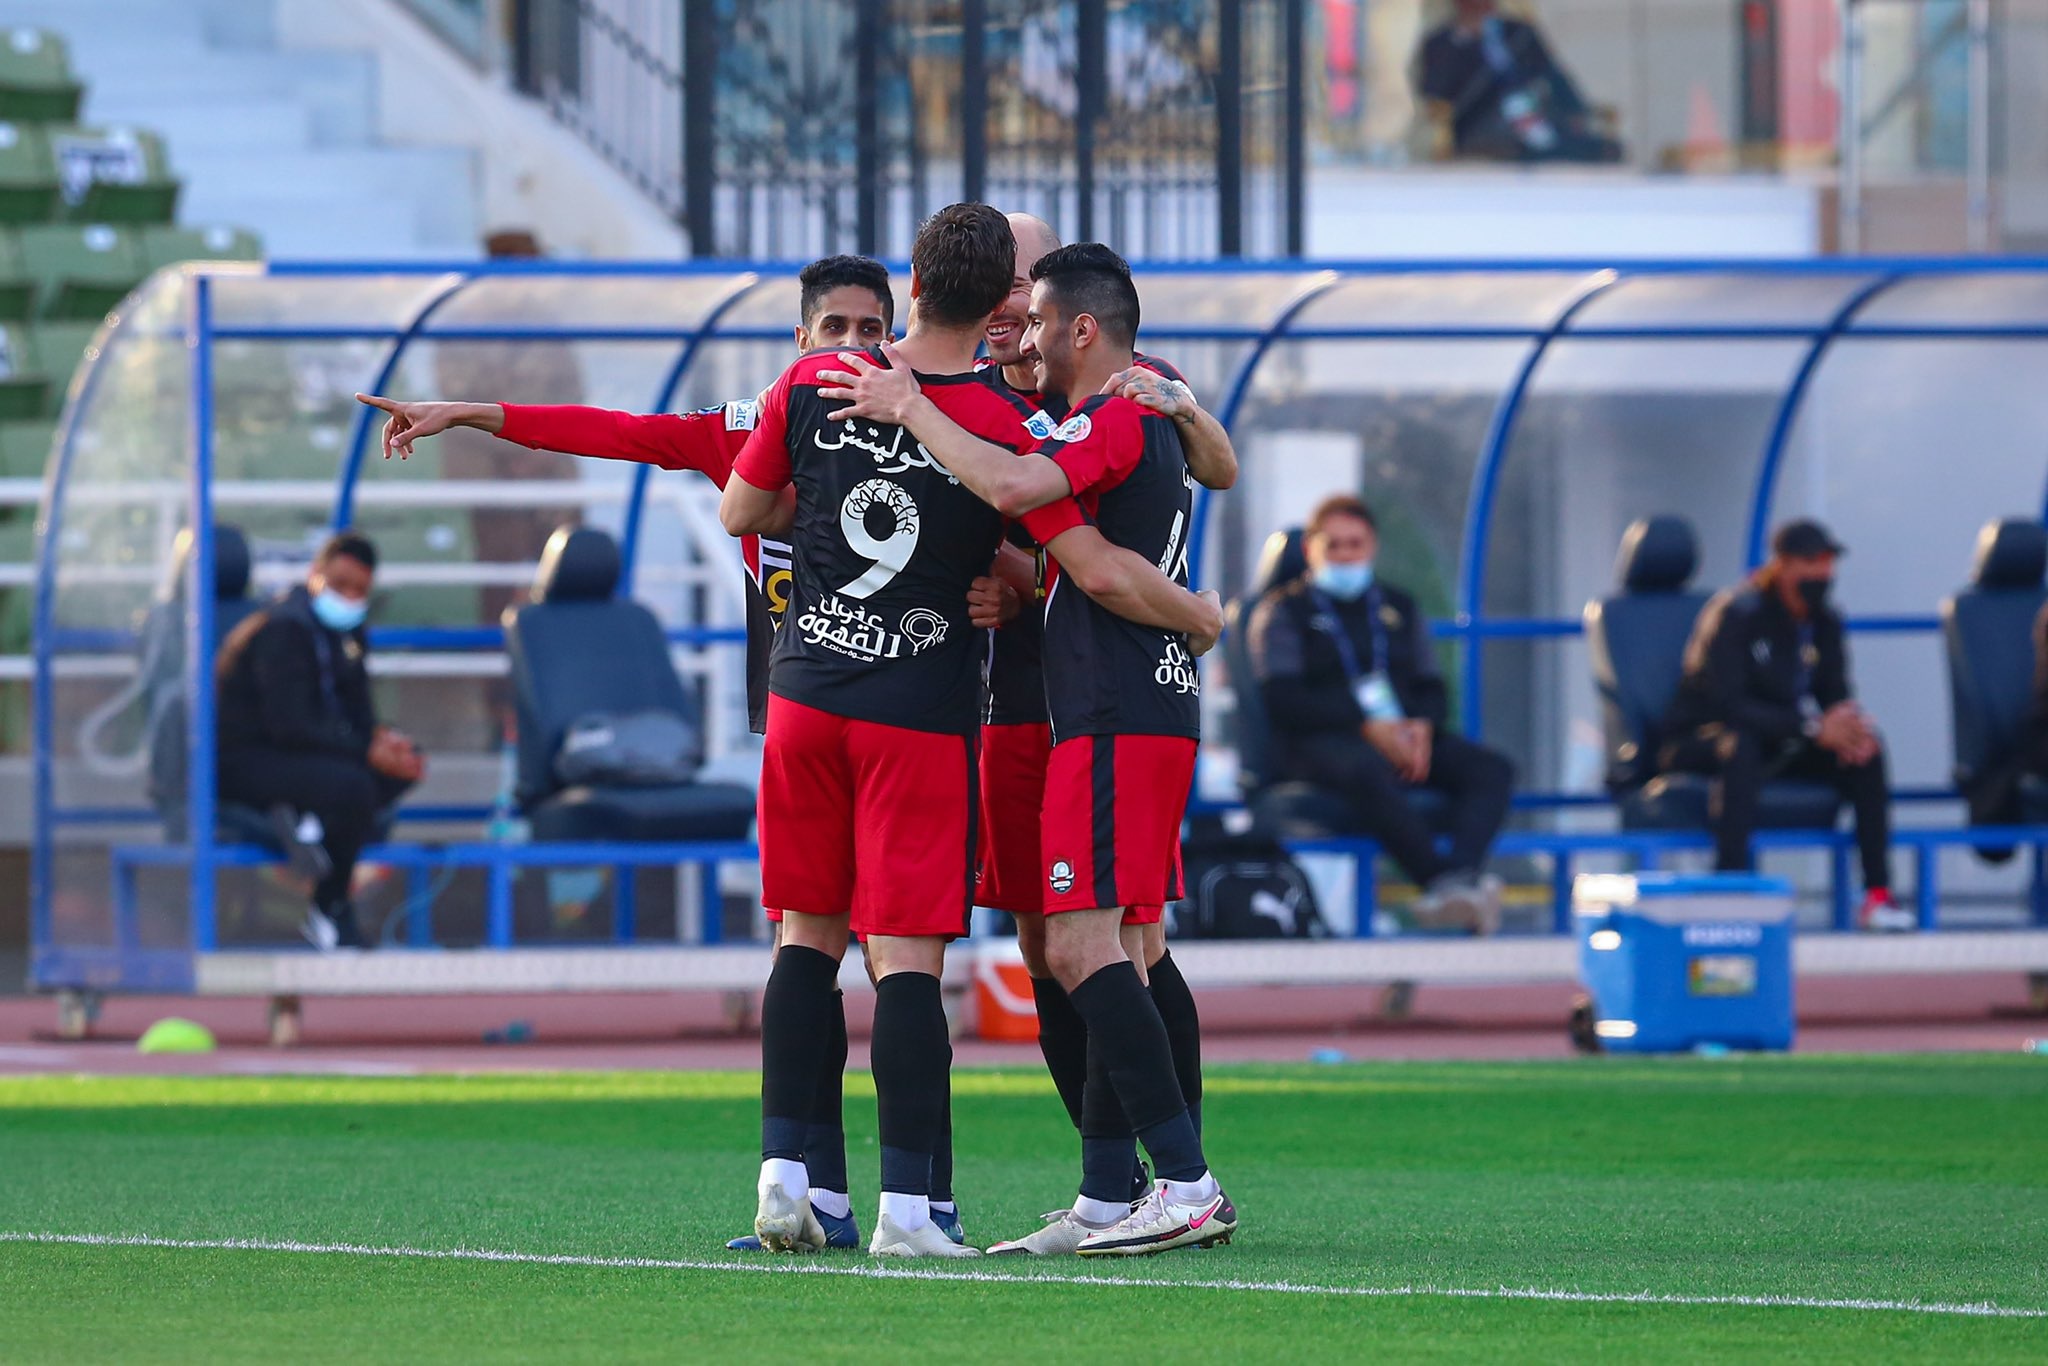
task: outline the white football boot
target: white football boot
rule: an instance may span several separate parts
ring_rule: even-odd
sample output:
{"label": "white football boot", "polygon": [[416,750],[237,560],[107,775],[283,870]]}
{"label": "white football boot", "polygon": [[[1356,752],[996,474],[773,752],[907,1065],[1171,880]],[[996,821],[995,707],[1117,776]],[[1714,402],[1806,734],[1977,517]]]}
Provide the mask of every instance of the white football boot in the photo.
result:
{"label": "white football boot", "polygon": [[904,1230],[887,1212],[878,1215],[877,1225],[869,1249],[871,1255],[879,1257],[922,1257],[965,1258],[978,1257],[982,1254],[978,1248],[955,1243],[937,1223],[929,1221],[912,1230]]}
{"label": "white football boot", "polygon": [[811,1206],[808,1195],[792,1196],[776,1181],[764,1176],[758,1188],[759,1202],[754,1228],[762,1249],[773,1252],[820,1252],[826,1246],[826,1235]]}
{"label": "white football boot", "polygon": [[1124,1219],[1112,1227],[1089,1234],[1075,1250],[1080,1256],[1147,1255],[1187,1246],[1206,1247],[1229,1242],[1237,1227],[1237,1214],[1231,1201],[1219,1186],[1211,1197],[1195,1202],[1182,1202],[1171,1196],[1168,1182],[1156,1181],[1153,1192]]}

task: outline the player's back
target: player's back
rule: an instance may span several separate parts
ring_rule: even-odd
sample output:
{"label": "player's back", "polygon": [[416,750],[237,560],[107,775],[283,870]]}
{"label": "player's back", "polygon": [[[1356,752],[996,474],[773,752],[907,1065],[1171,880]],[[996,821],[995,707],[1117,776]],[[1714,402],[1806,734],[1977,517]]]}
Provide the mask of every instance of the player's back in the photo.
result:
{"label": "player's back", "polygon": [[[772,391],[798,501],[791,539],[796,583],[782,631],[776,637],[770,687],[778,695],[834,714],[920,730],[968,734],[975,726],[980,701],[983,640],[968,619],[967,594],[974,578],[986,573],[1003,532],[1003,518],[963,486],[902,427],[860,419],[831,423],[826,415],[843,405],[819,395],[819,370],[840,368],[834,352],[800,359]],[[1014,449],[1028,441],[1022,424],[1030,412],[970,373],[917,377],[926,395],[958,424],[979,437]]]}
{"label": "player's back", "polygon": [[[1056,739],[1082,734],[1154,734],[1199,737],[1199,677],[1184,635],[1137,624],[1112,612],[1057,578],[1045,611],[1044,668],[1048,701]],[[1173,421],[1120,397],[1096,397],[1079,407],[1062,425],[1052,441],[1071,444],[1091,439],[1098,423],[1137,445],[1137,456],[1119,480],[1079,498],[1105,540],[1148,558],[1177,583],[1186,586],[1194,483]]]}

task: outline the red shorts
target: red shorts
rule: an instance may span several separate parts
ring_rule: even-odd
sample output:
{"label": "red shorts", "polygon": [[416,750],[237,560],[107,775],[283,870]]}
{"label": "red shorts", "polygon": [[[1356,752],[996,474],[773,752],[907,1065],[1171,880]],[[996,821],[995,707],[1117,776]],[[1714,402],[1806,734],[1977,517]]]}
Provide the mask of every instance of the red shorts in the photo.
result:
{"label": "red shorts", "polygon": [[1046,893],[1044,868],[1040,861],[1040,828],[1047,763],[1051,748],[1050,727],[1044,723],[986,725],[981,729],[979,859],[977,905],[1014,913],[1041,912]]}
{"label": "red shorts", "polygon": [[1180,828],[1194,776],[1197,746],[1193,739],[1155,735],[1080,736],[1054,745],[1048,762],[1041,830],[1041,856],[1046,866],[1045,913],[1124,906],[1126,923],[1157,923],[1164,903],[1181,897]]}
{"label": "red shorts", "polygon": [[764,906],[824,916],[850,914],[852,931],[861,935],[956,937],[966,933],[973,892],[975,747],[970,737],[926,732],[836,716],[778,696],[770,696],[758,810]]}

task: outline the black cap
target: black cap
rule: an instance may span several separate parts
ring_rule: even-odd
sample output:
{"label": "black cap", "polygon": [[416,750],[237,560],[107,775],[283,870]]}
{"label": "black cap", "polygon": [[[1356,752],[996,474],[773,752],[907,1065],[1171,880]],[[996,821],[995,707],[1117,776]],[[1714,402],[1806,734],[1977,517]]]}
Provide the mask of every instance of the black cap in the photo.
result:
{"label": "black cap", "polygon": [[1811,559],[1823,556],[1841,556],[1847,551],[1820,522],[1809,519],[1799,519],[1780,525],[1772,539],[1772,551],[1778,557],[1794,559]]}

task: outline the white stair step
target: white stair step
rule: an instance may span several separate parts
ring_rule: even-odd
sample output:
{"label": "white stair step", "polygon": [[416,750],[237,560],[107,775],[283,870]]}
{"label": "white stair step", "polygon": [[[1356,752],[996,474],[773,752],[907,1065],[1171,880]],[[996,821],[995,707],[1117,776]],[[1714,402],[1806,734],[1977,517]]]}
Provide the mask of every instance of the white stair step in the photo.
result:
{"label": "white stair step", "polygon": [[130,125],[150,129],[167,140],[174,166],[191,157],[254,151],[303,151],[315,145],[310,111],[301,103],[286,96],[235,97],[210,93],[189,99],[94,97],[92,116],[97,123]]}
{"label": "white stair step", "polygon": [[375,100],[375,63],[366,53],[311,53],[207,52],[186,60],[168,62],[126,55],[88,70],[87,116],[95,110],[93,90],[118,91],[121,100],[179,100],[215,93],[239,97],[290,97],[307,106],[312,134],[323,145],[361,145],[373,139]]}

